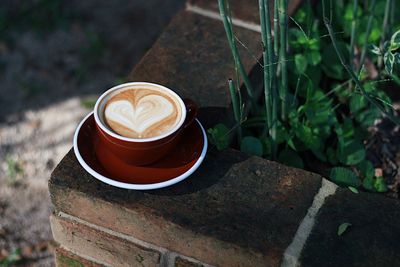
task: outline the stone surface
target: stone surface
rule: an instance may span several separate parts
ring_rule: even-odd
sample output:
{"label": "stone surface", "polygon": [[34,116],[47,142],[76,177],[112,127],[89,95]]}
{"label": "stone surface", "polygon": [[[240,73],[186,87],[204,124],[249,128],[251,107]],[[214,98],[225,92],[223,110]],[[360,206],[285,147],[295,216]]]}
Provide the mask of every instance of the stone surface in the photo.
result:
{"label": "stone surface", "polygon": [[[190,97],[203,107],[221,107],[225,108],[230,106],[230,97],[227,82],[228,78],[235,78],[233,61],[222,22],[186,11],[181,11],[175,17],[156,42],[135,68],[129,78],[133,81],[148,81],[162,84],[174,90],[183,97]],[[241,46],[239,48],[244,66],[249,73],[257,62],[256,59],[261,57],[260,34],[249,30],[238,28],[234,32],[240,40],[247,46],[247,50]]]}
{"label": "stone surface", "polygon": [[87,260],[80,257],[66,250],[59,247],[55,249],[55,262],[57,267],[102,267],[105,265],[100,265]]}
{"label": "stone surface", "polygon": [[[141,247],[128,241],[94,229],[80,223],[52,215],[50,221],[54,238],[56,242],[76,253],[92,258],[109,265],[114,266],[158,266],[160,259],[160,253],[149,249]],[[103,216],[107,216],[105,213]]]}
{"label": "stone surface", "polygon": [[176,257],[175,260],[174,266],[177,267],[201,267],[205,266],[199,263],[195,263],[191,261],[184,259],[180,257]]}
{"label": "stone surface", "polygon": [[144,192],[140,191],[130,191],[111,187],[96,180],[82,169],[71,151],[63,160],[55,170],[49,184],[52,200],[57,209],[95,224],[123,233],[213,265],[228,266],[277,266],[285,249],[290,243],[298,227],[320,186],[321,178],[317,175],[288,167],[256,157],[251,158],[237,151],[231,150],[220,152],[211,149],[208,154],[204,163],[192,176],[177,185],[164,189]]}
{"label": "stone surface", "polygon": [[[239,19],[250,23],[259,25],[260,21],[258,5],[258,0],[230,0],[229,3],[231,12],[233,18]],[[203,9],[219,13],[218,5],[218,1],[214,0],[189,0],[188,3],[189,5],[199,7]],[[289,0],[288,10],[289,14],[293,14],[298,6],[299,6],[302,0]],[[272,8],[274,0],[269,0]],[[273,8],[270,9],[273,10]]]}
{"label": "stone surface", "polygon": [[[326,200],[325,204],[319,212],[317,218],[317,222],[307,242],[302,254],[301,259],[302,266],[313,267],[322,266],[327,267],[334,266],[375,267],[400,266],[400,259],[399,255],[400,247],[400,202],[377,194],[365,193],[355,194],[346,189],[338,189],[337,193]],[[345,222],[352,224],[342,236],[338,236],[337,232],[339,225]]]}

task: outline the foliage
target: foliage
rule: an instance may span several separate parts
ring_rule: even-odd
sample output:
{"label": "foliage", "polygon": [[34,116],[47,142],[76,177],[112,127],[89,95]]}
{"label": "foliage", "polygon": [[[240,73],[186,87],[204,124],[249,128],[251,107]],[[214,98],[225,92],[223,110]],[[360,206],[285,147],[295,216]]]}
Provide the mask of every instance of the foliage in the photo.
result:
{"label": "foliage", "polygon": [[[324,175],[330,173],[331,180],[357,193],[360,186],[369,191],[384,192],[388,190],[383,178],[374,176],[374,167],[370,161],[366,160],[366,150],[364,142],[368,136],[368,128],[384,115],[398,124],[398,118],[394,117],[390,99],[379,85],[389,78],[398,79],[397,72],[400,61],[400,29],[390,17],[398,16],[399,10],[393,9],[393,15],[388,13],[394,0],[376,0],[369,3],[355,0],[319,1],[314,7],[309,0],[291,18],[292,26],[288,29],[282,19],[285,0],[275,0],[275,8],[279,8],[279,24],[269,25],[268,1],[260,0],[261,39],[264,47],[263,57],[264,63],[264,108],[253,110],[248,114],[242,114],[235,127],[240,128],[245,137],[239,137],[238,145],[243,152],[277,160],[291,166],[313,169],[312,162],[320,161],[327,169],[322,171]],[[229,127],[220,124],[209,130],[211,141],[220,149],[229,146]],[[272,49],[270,41],[270,29],[279,29]],[[372,77],[370,68],[364,67],[367,61],[379,72],[378,77]],[[229,12],[221,12],[227,17],[226,22],[230,23]],[[219,0],[220,7],[224,8],[224,0]],[[276,109],[277,105],[282,105],[282,109]],[[278,68],[270,68],[276,64]],[[232,27],[228,25],[230,32]]]}
{"label": "foliage", "polygon": [[339,225],[337,233],[338,237],[339,236],[343,235],[346,230],[351,226],[353,225],[351,223],[347,223],[347,222],[345,223],[341,223],[343,224]]}
{"label": "foliage", "polygon": [[0,261],[0,267],[4,267],[13,266],[21,260],[21,250],[22,249],[19,248],[15,249],[6,257]]}
{"label": "foliage", "polygon": [[374,54],[378,56],[383,58],[384,63],[386,72],[390,75],[394,74],[395,67],[400,65],[400,34],[400,30],[397,30],[392,36],[390,40],[385,42],[383,45],[382,49],[375,45],[371,45],[370,47],[370,51]]}
{"label": "foliage", "polygon": [[6,159],[7,167],[8,180],[8,184],[13,185],[15,185],[17,182],[17,178],[18,174],[22,173],[23,171],[18,162],[14,160],[14,159],[11,155],[7,154],[5,158]]}
{"label": "foliage", "polygon": [[24,1],[17,4],[19,8],[17,9],[10,9],[13,5],[8,6],[6,5],[0,6],[0,37],[9,38],[7,30],[11,28],[22,31],[29,30],[33,30],[40,35],[44,33],[48,32],[57,28],[67,28],[71,19],[75,19],[76,16],[69,11],[61,0],[38,0],[36,1]]}

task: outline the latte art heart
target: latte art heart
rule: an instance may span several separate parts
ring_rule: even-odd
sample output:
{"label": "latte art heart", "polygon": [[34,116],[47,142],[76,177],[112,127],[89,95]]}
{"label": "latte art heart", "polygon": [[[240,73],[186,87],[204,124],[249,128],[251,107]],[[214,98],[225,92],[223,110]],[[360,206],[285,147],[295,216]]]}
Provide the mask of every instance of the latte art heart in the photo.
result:
{"label": "latte art heart", "polygon": [[159,135],[173,128],[179,120],[177,105],[170,98],[163,95],[158,92],[155,95],[150,92],[140,92],[143,91],[150,91],[148,90],[128,90],[110,99],[106,106],[104,113],[105,120],[112,130],[123,136],[134,138],[146,138]]}

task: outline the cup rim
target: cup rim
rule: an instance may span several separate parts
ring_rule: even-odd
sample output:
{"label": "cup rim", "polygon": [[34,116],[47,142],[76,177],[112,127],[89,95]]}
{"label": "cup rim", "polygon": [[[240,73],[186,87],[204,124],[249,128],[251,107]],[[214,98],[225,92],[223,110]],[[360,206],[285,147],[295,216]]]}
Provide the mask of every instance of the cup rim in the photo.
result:
{"label": "cup rim", "polygon": [[[184,122],[186,118],[186,107],[183,101],[180,96],[170,89],[162,85],[157,84],[148,82],[129,82],[114,86],[106,91],[98,98],[94,107],[94,116],[96,124],[107,134],[119,140],[130,142],[150,142],[159,140],[169,136],[173,134],[180,129]],[[173,95],[181,107],[181,117],[179,123],[173,128],[164,134],[153,137],[147,138],[131,138],[120,135],[108,129],[101,121],[99,116],[98,111],[100,104],[105,97],[111,93],[117,90],[128,87],[137,87],[139,86],[143,86],[151,88],[155,88]]]}

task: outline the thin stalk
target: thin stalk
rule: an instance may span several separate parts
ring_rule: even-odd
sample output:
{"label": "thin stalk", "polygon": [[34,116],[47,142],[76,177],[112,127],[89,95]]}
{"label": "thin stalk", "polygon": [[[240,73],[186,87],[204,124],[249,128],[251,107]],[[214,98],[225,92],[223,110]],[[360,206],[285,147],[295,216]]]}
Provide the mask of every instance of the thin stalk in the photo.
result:
{"label": "thin stalk", "polygon": [[[274,32],[274,52],[275,56],[277,56],[279,52],[279,17],[278,4],[279,6],[278,0],[274,0],[274,16],[273,20]],[[275,59],[274,59],[275,61],[277,60]]]}
{"label": "thin stalk", "polygon": [[[260,12],[261,32],[264,50],[263,54],[264,60],[264,91],[266,107],[267,121],[268,128],[271,138],[271,142],[272,148],[276,148],[276,123],[272,121],[275,107],[273,107],[277,104],[274,99],[274,95],[272,92],[274,84],[273,83],[275,73],[274,69],[275,69],[274,61],[275,57],[274,53],[274,49],[272,41],[271,26],[271,22],[269,0],[259,0]],[[272,154],[271,156],[274,160],[276,157],[275,153],[276,149],[272,149]]]}
{"label": "thin stalk", "polygon": [[[272,140],[277,140],[277,132],[276,127],[278,119],[278,108],[280,104],[279,93],[278,95],[279,81],[278,79],[280,71],[280,67],[278,63],[279,45],[279,8],[278,10],[279,4],[278,0],[274,0],[274,16],[273,20],[274,34],[274,51],[272,59],[274,64],[274,77],[272,81],[272,119],[272,124],[275,126],[271,128],[270,135]],[[276,160],[277,150],[276,142],[272,142],[271,153],[271,158]]]}
{"label": "thin stalk", "polygon": [[[384,16],[381,33],[381,37],[379,45],[380,50],[382,51],[385,39],[386,39],[388,30],[387,27],[388,27],[389,15],[391,4],[392,1],[390,0],[386,0],[385,11]],[[382,56],[379,56],[378,59],[378,66],[379,70],[382,66],[383,62]]]}
{"label": "thin stalk", "polygon": [[242,129],[241,125],[242,119],[242,115],[241,108],[239,103],[238,96],[239,95],[236,95],[241,93],[237,91],[233,82],[232,79],[229,79],[228,82],[229,89],[231,97],[234,114],[235,119],[238,125],[237,132],[238,130],[238,143],[239,145],[242,138]]}
{"label": "thin stalk", "polygon": [[393,122],[399,125],[400,125],[400,120],[396,117],[386,111],[375,99],[370,97],[368,93],[365,90],[362,84],[355,73],[354,72],[349,66],[350,65],[346,64],[338,48],[336,39],[333,33],[333,30],[329,20],[325,17],[325,13],[324,16],[324,23],[327,29],[332,42],[333,46],[340,61],[343,66],[348,73],[355,84],[359,89],[362,94],[369,102],[375,106],[385,115]]}
{"label": "thin stalk", "polygon": [[396,4],[396,1],[392,1],[392,4],[390,18],[390,25],[394,25],[395,21]]}
{"label": "thin stalk", "polygon": [[272,113],[272,124],[271,131],[270,136],[271,134],[271,140],[273,140],[273,142],[271,142],[271,159],[274,160],[277,158],[277,141],[276,143],[277,137],[278,115],[278,109],[279,101],[278,96],[279,95],[275,94],[272,99],[273,103],[272,104],[273,108]]}
{"label": "thin stalk", "polygon": [[253,112],[257,111],[257,106],[254,97],[254,91],[249,78],[244,67],[239,54],[236,44],[232,28],[232,24],[230,18],[227,14],[226,9],[227,11],[225,0],[218,0],[220,14],[223,22],[228,41],[234,60],[238,67],[239,72],[242,78],[248,93],[251,103]]}
{"label": "thin stalk", "polygon": [[270,36],[271,35],[270,31],[267,27],[266,16],[267,18],[266,11],[266,5],[265,0],[259,0],[260,23],[261,25],[261,33],[263,49],[263,61],[264,65],[263,68],[264,86],[264,90],[265,104],[267,123],[266,122],[267,133],[270,129],[272,116],[271,103],[271,76],[272,78],[271,71],[272,67],[271,62],[269,51],[271,43]]}
{"label": "thin stalk", "polygon": [[357,13],[358,2],[357,0],[353,0],[353,18],[351,26],[351,32],[350,47],[350,51],[349,64],[352,70],[355,68],[353,68],[354,56],[354,52],[355,46],[354,48],[355,42],[356,31]]}
{"label": "thin stalk", "polygon": [[376,2],[376,0],[372,0],[370,4],[368,21],[367,24],[365,39],[364,45],[363,46],[360,60],[360,64],[357,72],[357,76],[359,76],[363,65],[365,60],[368,45],[368,41],[371,31],[372,28],[373,12]]}
{"label": "thin stalk", "polygon": [[236,121],[236,122],[240,123],[241,121],[241,117],[240,106],[238,100],[237,92],[234,84],[231,78],[230,80],[229,78],[228,83],[229,89],[231,97],[233,110],[234,112],[234,117]]}
{"label": "thin stalk", "polygon": [[288,85],[287,78],[287,38],[287,0],[280,0],[278,8],[279,16],[280,40],[280,65],[281,83],[280,87],[281,107],[281,115],[282,121],[286,121],[287,113],[286,115],[287,109],[287,102],[286,104],[287,96]]}

